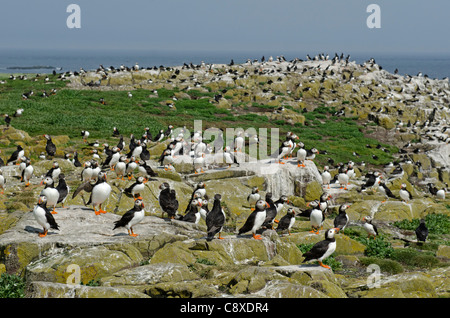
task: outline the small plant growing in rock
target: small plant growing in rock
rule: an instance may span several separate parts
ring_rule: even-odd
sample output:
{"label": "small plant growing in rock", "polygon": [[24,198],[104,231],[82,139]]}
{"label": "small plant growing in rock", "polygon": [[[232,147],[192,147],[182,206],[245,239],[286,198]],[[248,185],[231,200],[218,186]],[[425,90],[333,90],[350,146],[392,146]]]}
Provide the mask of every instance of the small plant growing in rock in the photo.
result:
{"label": "small plant growing in rock", "polygon": [[19,276],[15,275],[11,275],[4,272],[0,277],[0,298],[24,298],[25,296],[24,292],[25,284],[24,279]]}

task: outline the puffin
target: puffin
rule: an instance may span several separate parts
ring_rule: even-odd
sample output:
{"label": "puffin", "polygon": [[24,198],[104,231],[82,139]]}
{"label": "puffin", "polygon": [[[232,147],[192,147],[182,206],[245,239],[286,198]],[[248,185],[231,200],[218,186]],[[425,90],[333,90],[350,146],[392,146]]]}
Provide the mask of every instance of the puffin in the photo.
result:
{"label": "puffin", "polygon": [[179,203],[177,199],[176,198],[176,191],[173,189],[171,189],[169,183],[165,182],[159,186],[160,191],[158,199],[161,208],[163,212],[162,217],[164,216],[164,213],[167,213],[170,219],[174,219],[177,213],[178,207],[179,207]]}
{"label": "puffin", "polygon": [[426,226],[425,221],[424,219],[420,219],[420,223],[418,227],[415,230],[415,232],[417,239],[418,242],[422,242],[422,244],[426,241],[429,232],[427,227]]}
{"label": "puffin", "polygon": [[273,222],[278,223],[278,220],[275,220],[277,213],[278,212],[274,202],[272,199],[272,193],[268,192],[270,193],[266,193],[265,201],[269,206],[266,210],[266,217],[264,221],[262,226],[266,228],[272,229],[273,227]]}
{"label": "puffin", "polygon": [[126,156],[122,155],[119,160],[115,166],[114,171],[116,174],[117,179],[125,180],[124,179],[124,177],[126,173],[126,166],[128,162],[128,158]]}
{"label": "puffin", "polygon": [[168,127],[166,131],[164,133],[164,137],[168,137],[172,134],[173,130],[174,127],[172,125],[168,125]]}
{"label": "puffin", "polygon": [[172,152],[170,149],[166,149],[161,156],[159,161],[162,167],[163,165],[165,171],[174,169],[173,168],[172,164],[174,161],[172,154]]}
{"label": "puffin", "polygon": [[25,164],[25,168],[23,169],[21,174],[23,183],[24,182],[26,182],[25,186],[28,187],[30,184],[30,180],[32,176],[34,171],[34,167],[31,164],[31,160],[28,158],[27,157]]}
{"label": "puffin", "polygon": [[40,195],[42,195],[46,196],[47,200],[47,205],[48,205],[54,209],[50,212],[53,214],[58,214],[55,210],[58,200],[59,196],[59,192],[58,191],[54,186],[54,182],[52,178],[50,177],[45,177],[43,181],[40,183],[45,185],[44,189],[41,191]]}
{"label": "puffin", "polygon": [[202,199],[198,198],[194,198],[191,202],[189,206],[189,210],[188,213],[183,216],[180,217],[179,220],[191,223],[198,224],[201,218],[200,212],[199,210],[202,205]]}
{"label": "puffin", "polygon": [[45,176],[46,177],[51,177],[54,181],[57,180],[61,172],[61,168],[59,167],[59,163],[56,161],[54,161],[51,168],[48,170]]}
{"label": "puffin", "polygon": [[[94,211],[96,215],[100,215],[102,213],[107,213],[107,211],[102,209],[102,204],[108,199],[111,192],[111,186],[107,182],[107,177],[105,172],[99,172],[96,184],[92,188],[90,198],[86,205],[92,204]],[[96,210],[96,206],[99,206],[99,210]]]}
{"label": "puffin", "polygon": [[[381,181],[379,185],[378,189],[386,198],[387,199],[392,198],[396,199],[396,197],[383,181]],[[386,202],[386,200],[383,200],[382,203]]]}
{"label": "puffin", "polygon": [[9,127],[11,122],[11,118],[8,114],[4,114],[5,119],[4,117],[4,120],[7,128],[8,127]]}
{"label": "puffin", "polygon": [[120,133],[117,127],[113,127],[113,131],[112,136],[115,137],[116,137],[120,136]]}
{"label": "puffin", "polygon": [[209,208],[208,203],[209,205],[209,198],[207,195],[203,198],[202,199],[202,205],[199,211],[200,213],[201,218],[205,220],[206,222],[206,217],[210,211]]}
{"label": "puffin", "polygon": [[339,214],[335,217],[334,222],[334,226],[335,228],[339,228],[340,231],[343,231],[348,224],[349,222],[349,218],[346,212],[346,209],[349,208],[349,205],[343,204],[339,207]]}
{"label": "puffin", "polygon": [[363,227],[368,234],[368,238],[373,237],[374,240],[378,234],[378,230],[375,224],[372,223],[373,219],[373,218],[369,216],[366,216],[362,218],[363,223]]}
{"label": "puffin", "polygon": [[139,199],[143,200],[142,199],[141,194],[144,190],[145,188],[145,184],[148,180],[142,176],[139,176],[134,183],[125,189],[124,192],[127,196],[132,197],[136,200]]}
{"label": "puffin", "polygon": [[120,227],[126,227],[129,236],[135,237],[139,234],[133,233],[133,226],[139,223],[143,220],[145,215],[144,204],[142,200],[139,199],[134,201],[134,205],[132,209],[128,210],[118,221],[115,221],[113,230]]}
{"label": "puffin", "polygon": [[84,167],[81,173],[81,180],[84,182],[86,182],[92,179],[93,169],[92,170],[92,165],[90,161],[86,161],[84,164]]}
{"label": "puffin", "polygon": [[324,221],[324,211],[321,210],[319,204],[316,208],[315,206],[310,213],[310,217],[309,215],[310,220],[310,224],[312,229],[310,232],[310,233],[319,234],[319,230],[322,226]]}
{"label": "puffin", "polygon": [[234,140],[234,149],[238,152],[243,152],[243,149],[245,144],[245,140],[243,136],[242,135],[242,131],[238,131],[237,134],[236,138]]}
{"label": "puffin", "polygon": [[291,206],[287,211],[285,215],[279,220],[278,225],[276,231],[279,232],[287,231],[290,236],[291,234],[290,230],[293,226],[295,223],[295,215],[296,215],[295,211]]}
{"label": "puffin", "polygon": [[291,149],[291,144],[288,142],[290,141],[284,141],[280,147],[278,151],[277,159],[276,163],[277,162],[280,164],[286,164],[280,160],[282,158],[286,159]]}
{"label": "puffin", "polygon": [[225,239],[220,235],[226,220],[225,214],[221,206],[221,195],[215,193],[213,206],[209,213],[207,213],[205,221],[207,228],[207,241],[211,241],[218,232],[218,239]]}
{"label": "puffin", "polygon": [[399,192],[399,195],[402,200],[407,203],[411,200],[412,200],[412,194],[407,190],[406,185],[405,183],[402,183],[401,188]]}
{"label": "puffin", "polygon": [[81,131],[81,135],[82,137],[84,142],[87,143],[87,138],[88,138],[90,134],[89,131],[83,130]]}
{"label": "puffin", "polygon": [[80,161],[79,160],[78,156],[78,152],[75,151],[74,153],[73,164],[76,167],[81,167],[82,165]]}
{"label": "puffin", "polygon": [[17,145],[16,150],[12,153],[10,157],[7,161],[7,166],[10,163],[16,163],[16,161],[24,156],[24,150],[21,145]]}
{"label": "puffin", "polygon": [[44,231],[39,233],[39,237],[45,237],[47,234],[49,229],[52,229],[59,230],[59,227],[55,220],[53,216],[49,211],[46,205],[47,203],[47,197],[43,195],[40,195],[38,201],[37,205],[35,206],[33,210],[33,214],[35,218],[39,225],[43,227]]}
{"label": "puffin", "polygon": [[64,203],[70,191],[70,187],[67,184],[65,180],[65,176],[62,172],[58,177],[58,184],[56,187],[57,192],[58,190],[59,196],[57,201],[57,205],[58,203],[62,203],[62,207],[64,208]]}
{"label": "puffin", "polygon": [[252,192],[247,196],[247,201],[250,205],[252,212],[254,209],[254,207],[253,207],[256,203],[257,201],[261,199],[261,195],[259,193],[259,188],[255,186],[255,187],[252,188]]}
{"label": "puffin", "polygon": [[165,136],[164,134],[164,130],[161,129],[152,141],[155,142],[159,143],[160,142],[162,141]]}
{"label": "puffin", "polygon": [[319,151],[315,148],[311,148],[313,149],[307,150],[307,152],[306,159],[309,160],[314,160],[317,153],[318,155]]}
{"label": "puffin", "polygon": [[[289,200],[287,196],[285,195],[281,195],[279,199],[273,203],[276,205],[277,213],[279,213],[283,208],[286,203],[289,203]],[[276,220],[275,222],[277,222]]]}
{"label": "puffin", "polygon": [[340,172],[338,174],[338,181],[340,185],[340,189],[348,190],[349,179],[349,175],[347,173],[347,169],[345,168]]}
{"label": "puffin", "polygon": [[266,209],[270,207],[266,201],[260,199],[256,202],[255,206],[255,210],[249,215],[246,221],[243,226],[239,229],[238,234],[240,235],[247,232],[251,231],[254,239],[262,239],[260,235],[256,235],[256,231],[261,227],[264,222],[266,218]]}
{"label": "puffin", "polygon": [[364,185],[361,186],[361,191],[371,187],[374,186],[379,185],[381,182],[382,177],[378,171],[377,171],[373,173],[367,173],[365,177],[367,178],[367,179]]}
{"label": "puffin", "polygon": [[428,188],[431,194],[432,194],[437,197],[435,198],[441,199],[445,199],[446,194],[444,189],[438,190],[432,183],[428,183]]}
{"label": "puffin", "polygon": [[233,153],[231,153],[231,148],[228,146],[227,146],[223,148],[223,159],[226,164],[228,164],[228,167],[226,168],[230,168],[232,164],[237,164],[239,167],[240,165],[240,164],[237,160],[237,156]]}
{"label": "puffin", "polygon": [[321,175],[322,179],[322,184],[323,186],[327,186],[328,189],[330,189],[331,175],[329,171],[329,167],[328,166],[324,166],[324,169]]}
{"label": "puffin", "polygon": [[45,148],[46,152],[49,156],[54,157],[56,153],[56,147],[52,140],[51,136],[47,134],[44,135],[44,136],[47,140],[46,146]]}
{"label": "puffin", "polygon": [[0,187],[1,191],[0,194],[4,194],[4,192],[6,181],[4,175],[3,177],[3,172],[1,168],[0,169]]}
{"label": "puffin", "polygon": [[205,172],[203,168],[205,164],[205,154],[203,153],[199,153],[197,157],[193,159],[193,161],[194,173],[196,174]]}
{"label": "puffin", "polygon": [[330,269],[330,267],[322,262],[324,260],[334,253],[336,249],[336,242],[334,236],[339,230],[338,228],[333,228],[326,231],[325,236],[325,240],[318,242],[307,252],[303,254],[305,258],[302,263],[313,260],[317,260],[320,266]]}
{"label": "puffin", "polygon": [[138,169],[140,173],[144,174],[147,178],[148,179],[150,179],[150,177],[155,177],[159,175],[143,160],[139,160],[139,165]]}
{"label": "puffin", "polygon": [[133,172],[134,172],[137,167],[138,169],[138,162],[136,162],[136,158],[132,156],[128,162],[126,163],[125,174],[128,178],[130,181],[132,178]]}
{"label": "puffin", "polygon": [[305,148],[304,149],[305,145],[301,142],[299,142],[298,145],[299,148],[297,152],[297,167],[305,167],[305,161],[307,154],[307,152]]}

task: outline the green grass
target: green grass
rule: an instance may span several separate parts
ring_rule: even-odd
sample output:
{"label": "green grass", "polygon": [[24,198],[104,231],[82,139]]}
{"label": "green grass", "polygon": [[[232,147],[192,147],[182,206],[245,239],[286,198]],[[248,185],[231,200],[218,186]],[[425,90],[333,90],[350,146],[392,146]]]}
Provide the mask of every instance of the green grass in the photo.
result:
{"label": "green grass", "polygon": [[[391,155],[380,150],[365,148],[366,144],[376,145],[379,141],[364,137],[364,127],[360,126],[356,118],[334,118],[335,107],[327,107],[320,104],[312,111],[305,113],[306,120],[305,124],[287,125],[283,119],[271,120],[266,116],[247,112],[238,100],[230,109],[221,109],[209,101],[213,96],[222,92],[195,90],[184,91],[192,98],[180,98],[174,102],[176,108],[170,109],[165,103],[172,99],[179,90],[178,88],[171,89],[159,88],[157,97],[148,97],[153,94],[152,90],[138,89],[133,91],[133,98],[128,98],[126,91],[75,90],[66,88],[67,82],[60,80],[50,74],[50,83],[45,83],[42,76],[37,81],[4,79],[7,83],[0,85],[0,105],[1,113],[13,114],[16,109],[24,108],[24,116],[12,119],[12,126],[35,136],[47,133],[51,135],[67,135],[71,137],[80,137],[80,130],[89,130],[91,139],[110,141],[113,127],[117,127],[123,136],[128,137],[132,134],[139,137],[147,126],[153,135],[170,124],[176,127],[193,128],[194,120],[202,120],[204,129],[211,127],[224,128],[276,128],[280,129],[280,141],[284,140],[286,132],[291,131],[298,135],[307,148],[315,147],[320,150],[326,150],[328,154],[318,155],[316,161],[319,166],[326,164],[328,158],[333,158],[335,162],[360,161],[375,164],[384,164],[392,160]],[[56,88],[58,93],[47,98],[39,97],[45,89],[48,93],[52,88]],[[21,94],[30,90],[34,90],[34,95],[27,100],[22,100]],[[272,110],[273,106],[252,103],[254,107]],[[387,145],[383,145],[394,153],[396,149]],[[103,105],[98,101],[103,97],[107,104]],[[374,153],[380,158],[376,160],[371,157]],[[352,156],[355,150],[361,157]],[[270,139],[267,144],[270,148]],[[290,107],[296,111],[301,110]],[[34,78],[33,74],[28,78]]]}

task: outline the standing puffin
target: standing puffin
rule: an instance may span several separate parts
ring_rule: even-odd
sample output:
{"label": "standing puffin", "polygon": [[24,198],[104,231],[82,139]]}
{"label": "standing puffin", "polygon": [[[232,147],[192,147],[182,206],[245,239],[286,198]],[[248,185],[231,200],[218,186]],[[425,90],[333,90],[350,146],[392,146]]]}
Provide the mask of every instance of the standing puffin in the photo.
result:
{"label": "standing puffin", "polygon": [[259,190],[256,186],[252,188],[252,192],[248,195],[247,200],[247,201],[250,205],[252,212],[254,209],[254,207],[253,207],[256,203],[257,201],[261,199],[261,195],[259,194]]}
{"label": "standing puffin", "polygon": [[49,211],[46,205],[47,203],[47,197],[42,195],[39,197],[38,204],[34,207],[33,211],[33,215],[34,215],[37,222],[43,227],[44,231],[45,232],[39,233],[39,237],[44,237],[47,235],[48,231],[50,228],[54,229],[59,230],[58,224],[56,222],[53,216]]}
{"label": "standing puffin", "polygon": [[45,177],[49,177],[53,179],[54,181],[58,180],[59,176],[61,172],[61,168],[59,167],[59,163],[56,161],[54,161],[52,165],[52,168],[49,169],[45,176]]}
{"label": "standing puffin", "polygon": [[31,164],[31,160],[28,158],[27,157],[25,164],[25,168],[23,169],[21,174],[23,183],[24,182],[26,182],[25,186],[28,187],[30,184],[30,180],[32,176],[34,171],[34,167]]}
{"label": "standing puffin", "polygon": [[251,231],[254,239],[261,239],[261,235],[256,235],[256,231],[261,227],[264,222],[266,218],[266,209],[270,207],[268,203],[263,200],[258,200],[255,205],[255,209],[249,216],[243,226],[239,229],[238,234],[245,233]]}
{"label": "standing puffin", "polygon": [[264,221],[262,226],[266,228],[271,229],[273,228],[273,224],[274,222],[278,223],[278,220],[275,220],[278,211],[272,199],[272,193],[268,192],[270,193],[266,193],[265,201],[269,206],[266,210],[266,217]]}
{"label": "standing puffin", "polygon": [[303,254],[304,258],[303,263],[311,260],[317,260],[320,266],[330,269],[330,267],[322,263],[323,260],[327,258],[332,254],[333,254],[336,249],[336,242],[334,236],[339,230],[338,228],[333,228],[326,231],[325,236],[325,240],[318,242],[307,252]]}
{"label": "standing puffin", "polygon": [[335,228],[339,228],[340,231],[343,231],[348,224],[349,222],[349,218],[347,214],[346,213],[346,209],[350,206],[348,205],[342,204],[339,208],[339,214],[335,217],[334,222],[334,226]]}
{"label": "standing puffin", "polygon": [[207,227],[207,241],[211,241],[214,237],[217,232],[218,234],[218,238],[222,240],[221,233],[224,223],[225,225],[226,218],[225,214],[221,206],[221,195],[217,193],[214,197],[214,202],[213,207],[210,212],[206,216],[206,220],[205,220]]}
{"label": "standing puffin", "polygon": [[24,156],[24,149],[19,145],[18,144],[16,150],[12,153],[10,157],[7,161],[7,166],[10,163],[16,163],[16,161]]}
{"label": "standing puffin", "polygon": [[329,171],[329,167],[328,166],[324,166],[324,170],[321,175],[322,179],[322,184],[323,186],[327,186],[328,189],[330,189],[331,175]]}
{"label": "standing puffin", "polygon": [[[89,201],[88,200],[87,205],[92,204],[94,211],[96,215],[107,212],[106,210],[102,210],[102,204],[108,199],[111,192],[111,186],[107,182],[106,172],[99,172],[96,184],[92,188],[92,189]],[[96,210],[96,206],[99,206],[99,210]]]}
{"label": "standing puffin", "polygon": [[58,203],[62,203],[62,207],[64,208],[64,203],[69,193],[70,189],[65,180],[65,175],[62,173],[58,175],[59,181],[57,187],[56,185],[57,192],[58,190],[59,196],[57,202]]}
{"label": "standing puffin", "polygon": [[311,210],[309,218],[310,218],[310,224],[312,229],[311,229],[310,233],[319,234],[319,230],[322,226],[324,221],[324,211],[321,210],[319,206],[316,207]]}
{"label": "standing puffin", "polygon": [[59,196],[59,192],[58,191],[54,186],[54,182],[52,178],[50,177],[45,177],[45,179],[40,183],[45,185],[44,189],[41,191],[40,195],[46,196],[47,200],[47,202],[46,203],[50,206],[54,209],[50,212],[53,214],[58,214],[55,210],[58,200]]}
{"label": "standing puffin", "polygon": [[45,148],[48,155],[52,157],[54,157],[56,153],[56,147],[54,143],[53,143],[50,135],[46,134],[43,136],[47,139],[46,148]]}
{"label": "standing puffin", "polygon": [[174,219],[176,215],[179,206],[179,202],[176,198],[176,191],[173,189],[171,189],[169,183],[165,182],[159,186],[160,192],[158,199],[160,206],[163,212],[162,215],[163,218],[164,213],[167,213],[170,219]]}
{"label": "standing puffin", "polygon": [[407,203],[411,200],[412,200],[412,194],[407,190],[406,185],[407,184],[403,183],[399,192],[399,195],[402,200]]}
{"label": "standing puffin", "polygon": [[145,188],[145,184],[147,181],[147,179],[141,176],[139,176],[133,184],[125,189],[124,192],[126,195],[131,197],[132,196],[135,200],[140,199],[142,200],[141,194],[144,190]]}
{"label": "standing puffin", "polygon": [[421,242],[425,242],[428,236],[428,228],[426,227],[425,220],[421,218],[419,226],[415,229],[416,237],[417,237],[417,241]]}
{"label": "standing puffin", "polygon": [[198,224],[201,218],[200,209],[202,205],[202,199],[198,198],[194,198],[191,202],[189,208],[190,206],[188,213],[181,217],[179,220],[191,223]]}
{"label": "standing puffin", "polygon": [[286,231],[287,230],[289,235],[291,235],[290,229],[292,228],[295,223],[295,211],[291,206],[287,211],[287,213],[279,220],[277,229],[275,230],[278,232]]}
{"label": "standing puffin", "polygon": [[90,134],[89,131],[83,130],[81,131],[81,135],[82,137],[84,142],[87,143],[87,138],[88,138]]}
{"label": "standing puffin", "polygon": [[345,167],[340,173],[339,171],[338,177],[338,181],[340,185],[340,189],[348,190],[349,179],[349,175],[347,174],[347,170]]}
{"label": "standing puffin", "polygon": [[375,224],[372,223],[373,218],[369,216],[366,216],[362,219],[363,223],[363,227],[366,231],[368,233],[368,237],[369,239],[371,235],[372,236],[374,240],[378,234],[378,230]]}
{"label": "standing puffin", "polygon": [[144,208],[144,204],[142,200],[139,199],[134,202],[134,207],[126,212],[121,218],[120,220],[116,221],[113,230],[120,227],[125,227],[128,231],[128,235],[131,236],[135,237],[139,234],[134,233],[133,230],[133,226],[134,226],[139,223],[144,219],[145,213]]}
{"label": "standing puffin", "polygon": [[307,154],[307,152],[305,148],[304,147],[305,145],[301,142],[299,142],[298,145],[299,148],[297,152],[297,167],[305,167],[305,161]]}
{"label": "standing puffin", "polygon": [[386,198],[386,200],[383,200],[382,203],[386,202],[389,198],[393,198],[396,199],[395,195],[392,192],[387,186],[385,183],[386,182],[381,181],[379,185],[378,189]]}

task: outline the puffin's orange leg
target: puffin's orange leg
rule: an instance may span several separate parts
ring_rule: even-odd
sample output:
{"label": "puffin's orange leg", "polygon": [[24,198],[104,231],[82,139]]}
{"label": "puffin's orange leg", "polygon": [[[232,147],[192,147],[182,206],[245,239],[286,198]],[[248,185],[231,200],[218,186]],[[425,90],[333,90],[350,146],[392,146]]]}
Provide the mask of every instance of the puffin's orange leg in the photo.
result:
{"label": "puffin's orange leg", "polygon": [[320,261],[319,260],[319,265],[325,268],[330,269],[330,266],[324,264]]}
{"label": "puffin's orange leg", "polygon": [[44,229],[44,232],[40,233],[39,232],[39,237],[45,237],[47,235],[48,231],[49,230]]}
{"label": "puffin's orange leg", "polygon": [[256,239],[261,240],[261,238],[262,240],[261,235],[256,235],[254,232],[253,234],[253,238]]}

